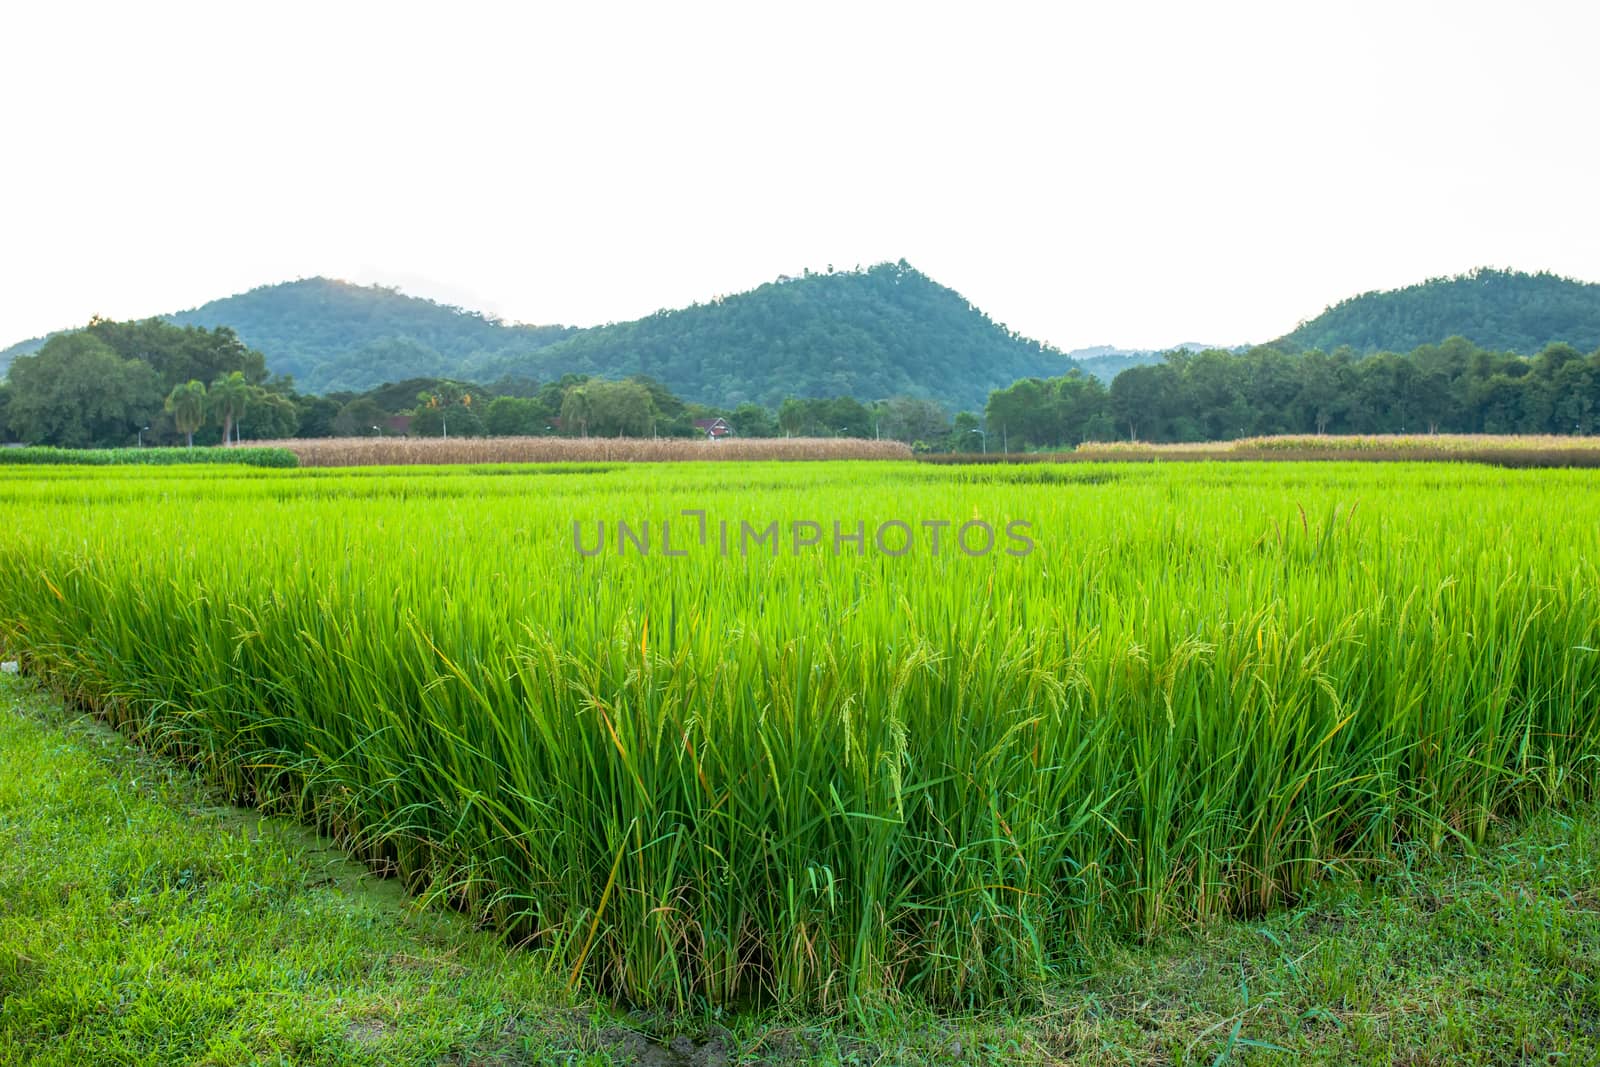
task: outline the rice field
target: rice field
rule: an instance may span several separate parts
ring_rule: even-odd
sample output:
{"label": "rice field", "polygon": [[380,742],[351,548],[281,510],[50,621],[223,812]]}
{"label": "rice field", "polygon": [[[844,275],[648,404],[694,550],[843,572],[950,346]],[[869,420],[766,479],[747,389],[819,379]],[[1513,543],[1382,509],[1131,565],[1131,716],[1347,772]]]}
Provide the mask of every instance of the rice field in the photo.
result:
{"label": "rice field", "polygon": [[25,667],[153,749],[191,759],[240,799],[315,822],[415,891],[498,926],[566,981],[627,1003],[673,1009],[774,1002],[822,1007],[898,997],[951,1006],[1029,994],[1072,975],[1090,938],[1136,938],[1285,904],[1322,877],[1382,870],[1403,847],[1481,840],[1495,822],[1594,795],[1600,738],[1600,474],[1448,464],[1098,464],[968,467],[890,461],[377,469],[113,468],[0,469],[0,646]]}

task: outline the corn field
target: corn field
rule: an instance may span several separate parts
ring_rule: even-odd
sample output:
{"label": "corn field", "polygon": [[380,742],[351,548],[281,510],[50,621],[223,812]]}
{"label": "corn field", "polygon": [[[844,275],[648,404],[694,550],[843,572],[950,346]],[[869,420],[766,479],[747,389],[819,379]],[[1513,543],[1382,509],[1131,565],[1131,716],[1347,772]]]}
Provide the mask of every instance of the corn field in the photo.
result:
{"label": "corn field", "polygon": [[844,438],[731,438],[717,441],[675,438],[579,438],[545,436],[480,438],[397,438],[393,437],[296,439],[265,443],[270,447],[294,453],[301,466],[325,467],[512,463],[627,462],[795,460],[909,459],[912,450],[901,442]]}
{"label": "corn field", "polygon": [[[1031,992],[1079,968],[1090,940],[1134,938],[1281,905],[1329,874],[1377,872],[1403,847],[1481,840],[1495,822],[1593,794],[1600,736],[1600,476],[1586,470],[1525,472],[1455,464],[1125,464],[968,467],[843,462],[402,470],[90,468],[0,471],[0,644],[28,670],[154,750],[192,761],[239,800],[309,820],[414,891],[494,924],[547,959],[553,975],[627,1003],[672,1009],[764,1001],[827,1007],[887,996],[966,1006]],[[971,552],[966,530],[1019,523],[1029,539]]]}
{"label": "corn field", "polygon": [[1584,436],[1465,434],[1368,434],[1364,435],[1286,435],[1243,437],[1229,441],[1154,443],[1133,441],[1084,442],[1077,450],[1115,459],[1120,454],[1152,452],[1179,454],[1187,452],[1296,452],[1310,450],[1359,454],[1371,452],[1383,453],[1408,452],[1418,455],[1459,453],[1487,449],[1600,451],[1600,438]]}
{"label": "corn field", "polygon": [[1519,466],[1600,466],[1600,438],[1587,436],[1460,434],[1398,434],[1394,435],[1291,435],[1248,437],[1229,441],[1171,443],[1150,443],[1134,441],[1085,442],[1071,453],[1074,459],[1095,461],[1136,459],[1259,460],[1265,459],[1318,460],[1501,462]]}

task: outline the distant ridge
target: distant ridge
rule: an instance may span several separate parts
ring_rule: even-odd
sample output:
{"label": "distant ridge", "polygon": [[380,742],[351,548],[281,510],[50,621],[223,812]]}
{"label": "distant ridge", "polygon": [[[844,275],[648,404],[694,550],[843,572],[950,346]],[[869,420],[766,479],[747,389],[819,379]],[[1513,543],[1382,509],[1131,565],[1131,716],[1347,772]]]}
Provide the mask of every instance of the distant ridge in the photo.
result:
{"label": "distant ridge", "polygon": [[1132,367],[1160,363],[1168,352],[1177,351],[1197,352],[1223,347],[1192,342],[1186,342],[1164,349],[1126,349],[1105,345],[1073,350],[1065,354],[1083,370],[1107,385],[1121,372]]}
{"label": "distant ridge", "polygon": [[1395,290],[1368,292],[1339,302],[1275,342],[1290,350],[1317,349],[1330,352],[1345,345],[1364,355],[1379,351],[1406,352],[1459,335],[1484,348],[1533,355],[1552,342],[1565,342],[1586,353],[1600,346],[1600,286],[1544,272],[1533,274],[1481,267],[1461,275],[1437,278]]}

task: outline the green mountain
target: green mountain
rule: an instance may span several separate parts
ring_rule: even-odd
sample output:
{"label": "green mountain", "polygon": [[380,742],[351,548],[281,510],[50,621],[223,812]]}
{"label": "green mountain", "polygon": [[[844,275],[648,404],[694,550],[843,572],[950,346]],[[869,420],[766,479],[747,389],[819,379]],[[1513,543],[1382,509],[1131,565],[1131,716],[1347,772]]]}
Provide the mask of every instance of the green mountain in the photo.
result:
{"label": "green mountain", "polygon": [[1482,348],[1531,355],[1553,342],[1565,342],[1586,353],[1600,346],[1600,285],[1580,282],[1548,273],[1531,274],[1481,268],[1459,276],[1433,279],[1400,289],[1362,294],[1342,301],[1274,343],[1289,350],[1319,349],[1328,353],[1344,345],[1362,354],[1380,351],[1403,352],[1461,335]]}
{"label": "green mountain", "polygon": [[[572,327],[508,325],[478,313],[406,295],[390,288],[358,285],[319,277],[265,286],[162,317],[174,324],[207,328],[229,325],[247,346],[265,353],[272,373],[293,375],[299,388],[305,392],[361,391],[382,383],[414,377],[473,377],[487,362],[526,353],[558,341],[575,332]],[[0,351],[0,374],[5,371],[13,357],[38,351],[47,338],[34,338]]]}
{"label": "green mountain", "polygon": [[[508,375],[551,381],[569,372],[614,378],[648,374],[685,399],[729,407],[751,400],[775,406],[786,396],[851,396],[866,401],[897,395],[933,399],[955,408],[981,409],[990,391],[1022,377],[1063,375],[1073,365],[1061,353],[995,323],[961,296],[901,262],[861,270],[786,278],[746,292],[620,324],[580,330],[569,327],[509,325],[473,312],[400,294],[396,291],[317,278],[267,286],[164,317],[179,325],[230,326],[245,344],[264,353],[270,372],[293,375],[304,392],[363,391],[383,383],[423,377],[491,382]],[[0,365],[43,344],[39,338],[0,352]]]}
{"label": "green mountain", "polygon": [[393,289],[314,278],[259,288],[166,317],[177,324],[207,327],[230,326],[247,345],[263,352],[273,373],[293,375],[301,389],[311,392],[360,391],[388,381],[431,376],[474,378],[490,361],[534,351],[573,334],[571,327],[510,325],[478,313],[403,294]]}
{"label": "green mountain", "polygon": [[936,283],[903,261],[860,270],[785,278],[743,293],[629,322],[582,331],[555,345],[498,363],[499,371],[545,379],[567,372],[617,377],[636,374],[651,376],[685,399],[726,406],[752,401],[774,407],[786,396],[850,396],[866,401],[899,395],[937,400],[953,408],[980,410],[990,391],[1022,377],[1061,375],[1074,365],[1056,349],[1024,337],[995,322],[954,291]]}

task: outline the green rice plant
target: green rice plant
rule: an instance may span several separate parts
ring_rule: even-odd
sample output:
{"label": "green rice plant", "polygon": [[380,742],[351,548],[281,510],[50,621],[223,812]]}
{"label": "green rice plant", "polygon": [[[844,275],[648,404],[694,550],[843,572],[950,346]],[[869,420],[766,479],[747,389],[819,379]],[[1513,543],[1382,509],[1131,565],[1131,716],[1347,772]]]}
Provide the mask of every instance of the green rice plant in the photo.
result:
{"label": "green rice plant", "polygon": [[[553,973],[629,1002],[675,1008],[764,1000],[830,1006],[904,996],[963,1006],[1031,992],[1080,966],[1087,939],[1134,937],[1282,905],[1331,872],[1380,870],[1403,845],[1480,841],[1495,821],[1593,794],[1600,743],[1600,502],[1593,473],[1411,464],[1108,465],[1047,471],[874,462],[304,470],[101,469],[0,474],[11,534],[0,546],[0,642],[29,669],[153,748],[194,761],[241,799],[313,821],[417,892],[471,913],[541,952]],[[1031,553],[932,551],[920,522],[1030,522]],[[905,556],[830,542],[793,549],[791,523],[876,527],[897,518],[919,532]],[[784,531],[772,547],[721,553],[720,522]],[[618,521],[654,527],[651,554],[615,551]],[[608,550],[585,556],[573,536],[605,523]],[[673,525],[683,557],[661,553],[661,521]],[[707,542],[690,535],[685,509],[706,513]]]}
{"label": "green rice plant", "polygon": [[0,448],[0,465],[141,465],[160,466],[184,464],[219,464],[282,468],[291,468],[299,465],[294,451],[279,447],[81,449],[30,446]]}

